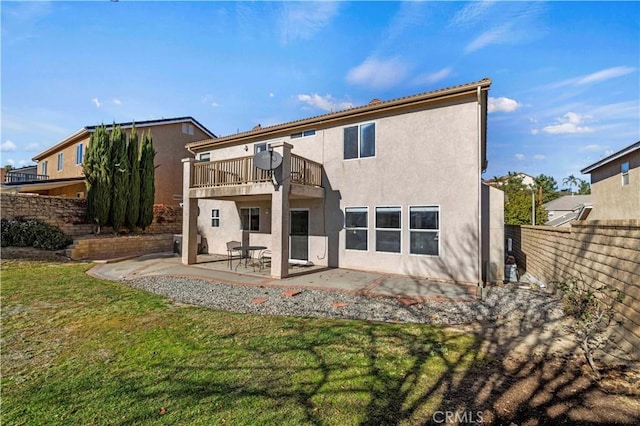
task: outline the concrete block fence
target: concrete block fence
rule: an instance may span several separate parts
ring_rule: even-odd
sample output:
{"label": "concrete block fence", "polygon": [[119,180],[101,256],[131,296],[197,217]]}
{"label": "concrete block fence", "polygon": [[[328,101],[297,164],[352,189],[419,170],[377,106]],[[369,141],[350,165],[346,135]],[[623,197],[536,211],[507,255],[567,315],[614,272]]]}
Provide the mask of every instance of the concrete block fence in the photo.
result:
{"label": "concrete block fence", "polygon": [[[92,234],[94,226],[86,221],[86,199],[28,194],[0,194],[1,219],[13,219],[18,217],[39,219],[51,225],[58,227],[65,233],[73,237]],[[154,205],[154,219],[152,223],[146,230],[145,234],[162,234],[167,233],[178,234],[182,233],[182,208],[178,206]],[[101,231],[107,235],[113,231],[109,228],[105,228]]]}
{"label": "concrete block fence", "polygon": [[640,220],[575,221],[570,228],[558,228],[539,226],[505,226],[505,238],[512,238],[513,251],[518,267],[543,282],[549,284],[553,281],[565,281],[571,278],[577,278],[592,286],[610,285],[624,292],[626,297],[619,311],[624,324],[614,331],[617,342],[636,358],[640,360]]}

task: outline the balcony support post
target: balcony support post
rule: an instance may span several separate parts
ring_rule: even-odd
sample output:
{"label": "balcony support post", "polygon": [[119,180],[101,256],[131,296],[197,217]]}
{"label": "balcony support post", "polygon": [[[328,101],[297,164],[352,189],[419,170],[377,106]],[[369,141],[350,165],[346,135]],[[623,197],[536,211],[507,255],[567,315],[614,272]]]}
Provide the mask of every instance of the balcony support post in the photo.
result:
{"label": "balcony support post", "polygon": [[274,151],[281,155],[283,160],[281,166],[274,171],[276,181],[279,183],[279,187],[274,187],[272,192],[271,221],[271,249],[272,253],[271,272],[271,277],[279,279],[288,277],[289,263],[289,238],[290,216],[289,194],[291,185],[291,153],[292,145],[285,142],[277,142],[271,145]]}
{"label": "balcony support post", "polygon": [[192,179],[193,166],[196,160],[193,158],[182,159],[183,167],[183,211],[182,234],[182,264],[187,265],[195,264],[197,261],[197,233],[198,199],[189,197],[191,183]]}

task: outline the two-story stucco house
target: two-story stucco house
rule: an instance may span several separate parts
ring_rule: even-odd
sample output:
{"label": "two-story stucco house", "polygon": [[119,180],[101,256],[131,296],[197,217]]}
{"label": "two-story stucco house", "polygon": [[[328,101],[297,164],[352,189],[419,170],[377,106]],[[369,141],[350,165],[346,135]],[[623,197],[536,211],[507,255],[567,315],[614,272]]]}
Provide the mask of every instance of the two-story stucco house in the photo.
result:
{"label": "two-story stucco house", "polygon": [[593,208],[588,220],[633,219],[640,219],[640,141],[631,145],[596,162],[580,171],[584,174],[591,174],[591,191]]}
{"label": "two-story stucco house", "polygon": [[[196,159],[184,159],[183,264],[196,263],[196,239],[198,235],[206,239],[209,253],[226,253],[226,241],[235,241],[267,247],[271,252],[271,275],[276,278],[287,277],[289,262],[309,262],[317,265],[384,272],[476,284],[486,279],[498,279],[503,267],[503,192],[482,184],[481,175],[486,166],[486,134],[487,94],[492,81],[485,80],[387,101],[374,100],[368,105],[268,127],[257,127],[250,131],[188,144],[187,148],[196,154]],[[270,172],[254,167],[254,154],[270,149],[282,162],[271,177]]]}
{"label": "two-story stucco house", "polygon": [[[156,171],[155,178],[155,204],[177,205],[182,202],[182,168],[180,160],[192,154],[184,148],[187,143],[208,138],[215,138],[215,135],[191,117],[175,118],[135,122],[135,126],[140,137],[143,132],[151,132],[156,153],[155,160]],[[97,126],[86,126],[32,158],[37,164],[38,179],[31,182],[24,181],[15,185],[19,192],[25,192],[52,195],[84,198],[86,190],[82,165],[90,139]],[[118,123],[129,138],[134,122]],[[108,131],[114,128],[112,124],[106,126]]]}

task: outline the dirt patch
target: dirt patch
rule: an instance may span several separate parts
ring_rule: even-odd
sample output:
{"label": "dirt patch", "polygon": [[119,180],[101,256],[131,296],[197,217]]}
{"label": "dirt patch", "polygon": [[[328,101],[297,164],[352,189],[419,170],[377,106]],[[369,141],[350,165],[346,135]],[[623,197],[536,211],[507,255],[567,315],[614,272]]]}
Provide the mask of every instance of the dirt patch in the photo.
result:
{"label": "dirt patch", "polygon": [[36,261],[59,262],[69,262],[70,260],[65,254],[64,250],[55,251],[43,250],[30,247],[3,247],[0,252],[0,260],[25,260]]}

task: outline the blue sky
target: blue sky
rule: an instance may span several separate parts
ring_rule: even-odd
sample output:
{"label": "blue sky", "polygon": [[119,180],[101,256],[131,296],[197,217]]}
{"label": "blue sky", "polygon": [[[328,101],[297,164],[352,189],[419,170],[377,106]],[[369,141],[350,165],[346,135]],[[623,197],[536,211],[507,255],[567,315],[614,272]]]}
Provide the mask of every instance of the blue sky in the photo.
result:
{"label": "blue sky", "polygon": [[19,166],[30,163],[30,158],[86,125],[191,116],[219,136],[250,129],[260,122],[263,127],[368,103],[373,97],[386,100],[488,78],[492,78],[488,120],[488,168],[485,179],[512,171],[554,176],[559,183],[570,174],[589,179],[578,171],[604,156],[640,140],[640,2],[632,2],[273,2],[120,2],[2,2],[1,110],[1,163]]}

